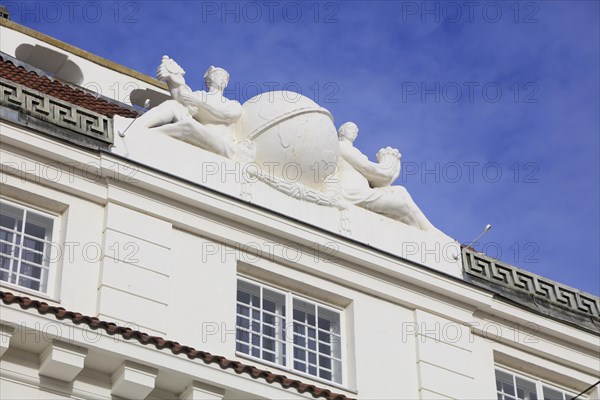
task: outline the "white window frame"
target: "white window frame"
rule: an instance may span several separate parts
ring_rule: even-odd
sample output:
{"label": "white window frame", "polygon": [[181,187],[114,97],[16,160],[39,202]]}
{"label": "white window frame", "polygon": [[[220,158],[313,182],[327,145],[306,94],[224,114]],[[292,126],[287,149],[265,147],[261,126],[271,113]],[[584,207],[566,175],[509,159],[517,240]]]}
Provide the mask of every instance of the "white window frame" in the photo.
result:
{"label": "white window frame", "polygon": [[[33,289],[19,284],[18,277],[21,275],[19,270],[17,273],[17,281],[14,283],[10,282],[10,275],[13,269],[9,269],[9,281],[0,280],[0,285],[12,288],[19,291],[25,292],[29,292],[42,297],[53,298],[56,296],[56,285],[59,274],[59,267],[57,258],[57,254],[60,231],[60,216],[40,209],[24,203],[14,201],[0,196],[0,203],[22,210],[24,214],[22,227],[20,232],[13,231],[13,235],[20,235],[20,243],[12,243],[1,241],[1,243],[19,247],[19,255],[8,256],[14,261],[22,262],[23,249],[23,241],[27,235],[24,232],[28,214],[32,214],[38,216],[51,220],[50,239],[46,238],[42,241],[48,246],[45,246],[42,255],[46,261],[40,266],[42,269],[42,277],[45,270],[45,277],[40,279],[40,290]],[[6,230],[3,226],[1,230]],[[34,239],[39,241],[39,237]],[[3,258],[7,255],[2,254]]]}
{"label": "white window frame", "polygon": [[[525,375],[522,373],[496,365],[495,368],[495,382],[497,382],[497,376],[496,371],[499,371],[511,375],[513,379],[513,385],[516,392],[516,378],[519,378],[523,380],[534,384],[536,389],[536,395],[538,400],[544,400],[544,395],[543,388],[545,387],[560,392],[563,396],[563,400],[571,400],[576,394],[569,390],[558,386],[556,384],[531,376]],[[508,399],[518,399],[515,391],[515,395],[508,395]],[[582,395],[578,398],[584,400],[589,398],[587,396]],[[501,394],[496,387],[497,396]]]}
{"label": "white window frame", "polygon": [[[317,300],[255,280],[237,276],[236,288],[236,355],[249,358],[278,367],[303,376],[343,388],[346,383],[346,377],[347,369],[344,364],[347,357],[345,351],[345,342],[347,336],[344,329],[344,310],[324,304]],[[263,332],[262,319],[259,324],[261,328],[259,344],[252,346],[252,340],[240,340],[238,334],[248,330],[238,325],[238,317],[246,318],[238,312],[240,305],[247,307],[248,305],[237,300],[237,295],[240,281],[260,288],[261,300],[265,290],[282,297],[286,312],[282,317],[283,326],[274,328],[281,337],[275,339],[277,350],[274,362],[263,357]],[[327,332],[321,329],[321,333],[337,336],[338,344],[337,352],[331,347],[329,354],[322,354],[319,349],[318,330],[318,320],[315,321],[315,342],[316,348],[309,351],[316,354],[315,363],[311,366],[317,368],[314,374],[310,372],[309,365],[306,365],[306,372],[295,368],[294,362],[298,361],[294,355],[294,349],[297,348],[304,351],[305,361],[308,356],[308,332],[304,337],[305,346],[294,344],[294,338],[301,337],[294,332],[294,323],[299,323],[294,318],[294,300],[314,306],[317,315],[320,308],[323,312],[332,313],[339,318],[339,325],[336,332]],[[330,361],[331,379],[320,377],[320,370],[327,370],[326,366],[321,365],[319,356],[327,357]],[[248,347],[248,353],[237,349],[240,345]],[[252,348],[260,348],[258,356],[252,354]],[[265,311],[262,303],[260,307],[261,314]],[[337,363],[337,368],[334,368],[334,363]],[[305,325],[306,321],[298,325]],[[266,353],[271,353],[268,348]],[[305,326],[306,332],[309,326]]]}

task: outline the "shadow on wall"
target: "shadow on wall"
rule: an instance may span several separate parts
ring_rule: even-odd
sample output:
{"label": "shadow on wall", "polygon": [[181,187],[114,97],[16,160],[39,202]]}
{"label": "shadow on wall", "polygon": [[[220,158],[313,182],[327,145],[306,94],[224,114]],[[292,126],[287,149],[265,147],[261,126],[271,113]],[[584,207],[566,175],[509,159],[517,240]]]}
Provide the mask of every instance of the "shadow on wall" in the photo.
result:
{"label": "shadow on wall", "polygon": [[154,108],[163,102],[170,99],[172,97],[168,94],[166,94],[150,89],[135,89],[130,92],[129,100],[133,106],[138,106],[142,108],[146,108],[144,104],[147,99],[151,101],[148,109]]}
{"label": "shadow on wall", "polygon": [[50,74],[58,79],[78,85],[82,84],[84,77],[82,71],[76,63],[69,59],[68,55],[56,51],[40,45],[21,44],[17,48],[15,54],[16,58]]}

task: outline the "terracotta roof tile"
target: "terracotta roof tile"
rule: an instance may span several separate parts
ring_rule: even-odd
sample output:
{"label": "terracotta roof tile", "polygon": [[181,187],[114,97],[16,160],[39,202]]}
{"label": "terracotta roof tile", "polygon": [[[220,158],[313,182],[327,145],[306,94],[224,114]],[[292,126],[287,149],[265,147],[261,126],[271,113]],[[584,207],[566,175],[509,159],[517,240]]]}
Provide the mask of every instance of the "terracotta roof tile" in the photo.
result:
{"label": "terracotta roof tile", "polygon": [[237,361],[228,359],[222,356],[210,354],[176,342],[117,325],[111,322],[103,321],[97,318],[83,315],[76,312],[68,311],[61,307],[55,307],[43,302],[26,297],[17,296],[9,292],[0,291],[0,298],[4,304],[10,305],[17,304],[24,309],[34,308],[39,314],[53,314],[56,319],[62,320],[67,319],[78,325],[85,324],[94,329],[102,329],[110,335],[118,335],[127,340],[135,340],[144,345],[151,345],[158,349],[169,349],[174,355],[184,354],[191,359],[199,359],[208,364],[217,364],[223,369],[231,369],[238,374],[246,374],[255,379],[264,379],[268,384],[279,383],[284,389],[294,389],[300,393],[309,393],[315,398],[324,398],[328,400],[352,400],[344,395],[330,391],[329,389],[319,388],[314,385],[288,378],[284,375],[277,374]]}
{"label": "terracotta roof tile", "polygon": [[65,101],[112,118],[115,114],[125,117],[136,117],[137,113],[129,109],[121,107],[117,104],[109,102],[77,88],[63,83],[57,80],[52,80],[45,76],[41,76],[33,71],[27,71],[23,66],[15,66],[10,60],[6,60],[0,55],[0,77],[4,78]]}

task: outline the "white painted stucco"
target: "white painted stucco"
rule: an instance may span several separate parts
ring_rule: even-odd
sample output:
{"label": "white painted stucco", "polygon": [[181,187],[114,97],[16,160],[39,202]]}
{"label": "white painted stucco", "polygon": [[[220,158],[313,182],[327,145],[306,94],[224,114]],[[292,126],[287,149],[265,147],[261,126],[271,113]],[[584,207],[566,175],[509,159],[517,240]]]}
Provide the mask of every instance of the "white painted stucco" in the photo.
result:
{"label": "white painted stucco", "polygon": [[[254,183],[251,202],[242,200],[239,176],[224,180],[223,171],[235,171],[236,163],[162,135],[116,137],[115,153],[84,150],[2,120],[0,150],[2,198],[56,215],[61,224],[58,245],[62,255],[54,261],[55,284],[46,295],[2,282],[2,290],[42,300],[53,305],[156,335],[359,399],[496,399],[494,371],[495,364],[578,393],[598,380],[599,336],[530,311],[462,281],[462,262],[451,257],[458,244],[446,236],[427,233],[354,206],[348,212],[352,233],[339,232],[339,210],[292,199],[260,182]],[[0,397],[8,399],[59,398],[135,398],[134,393],[158,399],[312,398],[305,394],[241,374],[113,336],[14,305],[1,305]],[[287,290],[341,310],[343,317],[343,383],[337,386],[235,353],[236,276],[248,277],[283,290]],[[70,54],[88,76],[95,76],[104,90],[116,81],[120,84],[134,79]],[[2,51],[11,54],[19,43],[51,45],[1,26]],[[208,163],[223,170],[202,174]],[[49,366],[65,369],[49,377]]]}

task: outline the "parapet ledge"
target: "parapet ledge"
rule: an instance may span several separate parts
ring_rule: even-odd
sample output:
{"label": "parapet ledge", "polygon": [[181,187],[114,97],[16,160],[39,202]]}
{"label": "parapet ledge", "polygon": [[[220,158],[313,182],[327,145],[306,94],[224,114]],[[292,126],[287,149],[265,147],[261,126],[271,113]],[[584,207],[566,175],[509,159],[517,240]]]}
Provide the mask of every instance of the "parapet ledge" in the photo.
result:
{"label": "parapet ledge", "polygon": [[600,325],[600,298],[591,294],[579,290],[489,257],[468,247],[462,246],[463,272],[464,279],[478,286],[483,287],[538,313],[592,330],[597,333]]}

